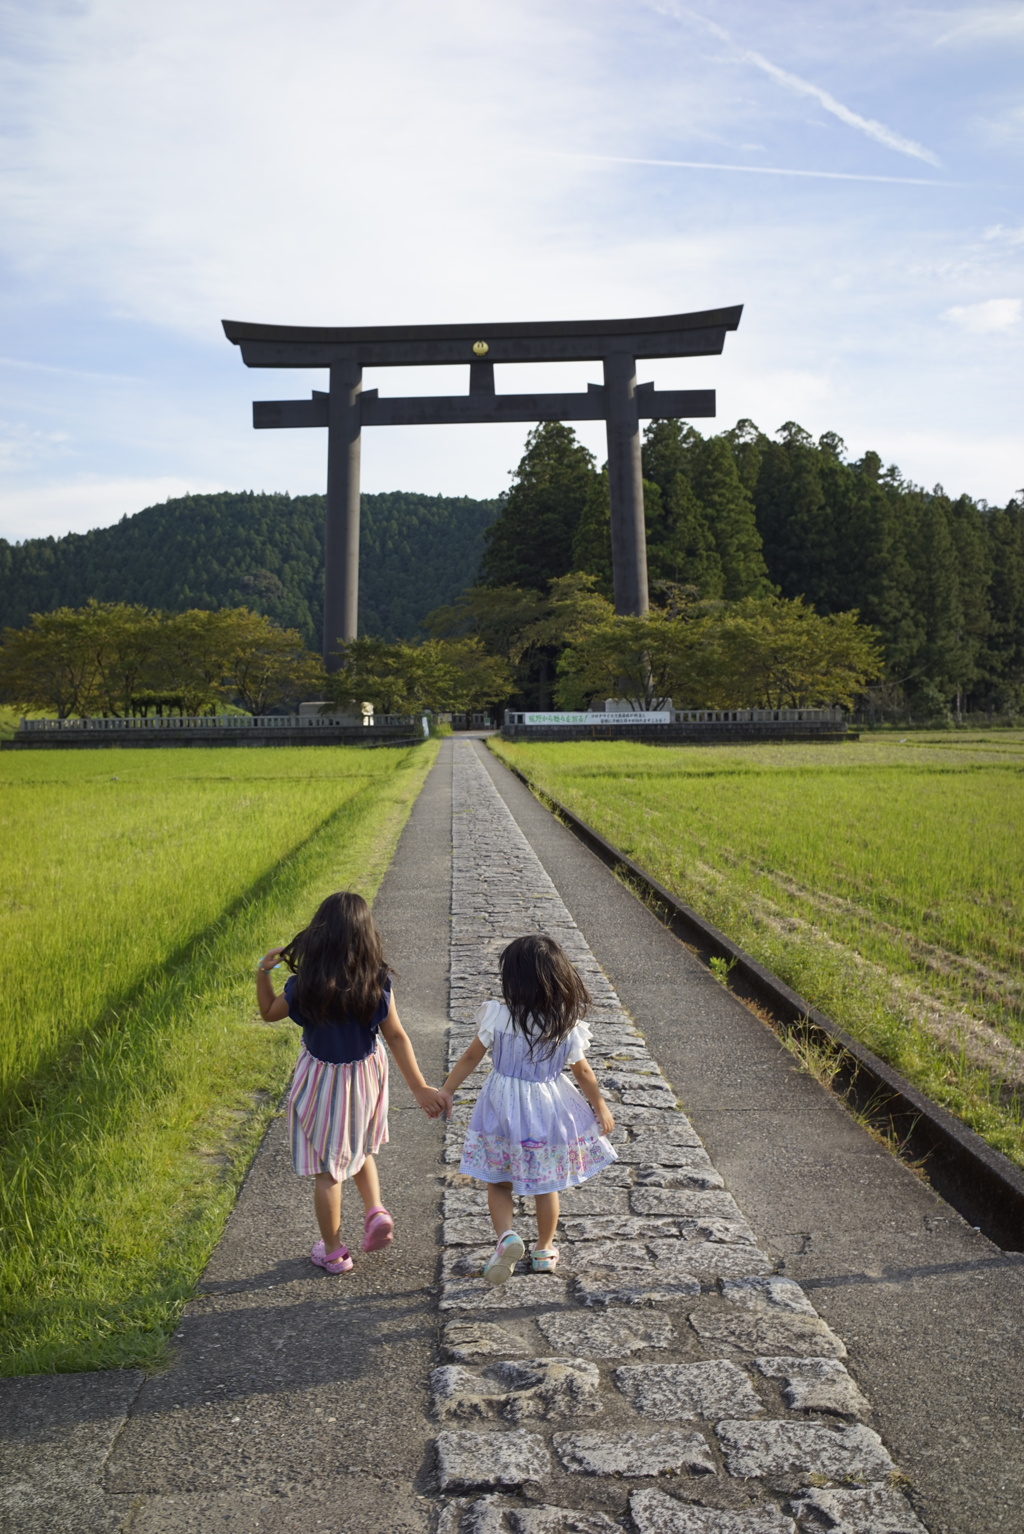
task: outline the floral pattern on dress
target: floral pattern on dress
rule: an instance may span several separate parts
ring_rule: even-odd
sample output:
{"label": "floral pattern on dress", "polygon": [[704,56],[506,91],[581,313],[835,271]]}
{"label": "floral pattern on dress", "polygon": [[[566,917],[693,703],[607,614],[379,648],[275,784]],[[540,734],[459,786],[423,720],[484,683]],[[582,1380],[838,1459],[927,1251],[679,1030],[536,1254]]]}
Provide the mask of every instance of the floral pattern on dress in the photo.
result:
{"label": "floral pattern on dress", "polygon": [[464,1143],[460,1171],[485,1181],[512,1181],[516,1193],[530,1195],[556,1191],[582,1183],[616,1159],[600,1136],[559,1144],[511,1141],[469,1130]]}

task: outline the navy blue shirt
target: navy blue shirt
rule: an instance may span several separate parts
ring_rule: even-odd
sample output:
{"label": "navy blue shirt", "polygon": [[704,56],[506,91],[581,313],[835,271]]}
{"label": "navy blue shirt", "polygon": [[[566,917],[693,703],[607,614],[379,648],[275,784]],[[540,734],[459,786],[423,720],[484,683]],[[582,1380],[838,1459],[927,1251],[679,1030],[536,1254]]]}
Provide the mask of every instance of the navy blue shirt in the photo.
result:
{"label": "navy blue shirt", "polygon": [[391,983],[389,977],[384,983],[381,999],[369,1023],[363,1024],[351,1018],[342,1018],[322,1023],[311,1023],[294,1007],[291,1000],[296,983],[294,974],[285,983],[283,993],[289,1005],[288,1012],[291,1019],[303,1029],[303,1042],[310,1055],[323,1062],[337,1064],[356,1062],[369,1056],[375,1049],[379,1027],[388,1015],[391,998]]}

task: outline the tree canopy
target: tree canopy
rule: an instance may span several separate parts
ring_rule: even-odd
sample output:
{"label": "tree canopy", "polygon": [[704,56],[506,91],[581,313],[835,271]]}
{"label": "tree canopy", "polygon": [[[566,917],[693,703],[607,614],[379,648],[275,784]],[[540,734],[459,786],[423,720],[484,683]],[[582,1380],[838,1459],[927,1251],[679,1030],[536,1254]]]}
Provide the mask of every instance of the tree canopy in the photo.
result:
{"label": "tree canopy", "polygon": [[92,715],[115,717],[166,711],[196,715],[231,700],[257,715],[323,688],[321,659],[306,650],[296,630],[283,630],[265,617],[245,609],[195,610],[174,614],[160,613],[140,605],[90,602],[81,608],[36,614],[23,629],[6,628],[0,638],[0,694],[7,702],[54,712],[61,718]]}

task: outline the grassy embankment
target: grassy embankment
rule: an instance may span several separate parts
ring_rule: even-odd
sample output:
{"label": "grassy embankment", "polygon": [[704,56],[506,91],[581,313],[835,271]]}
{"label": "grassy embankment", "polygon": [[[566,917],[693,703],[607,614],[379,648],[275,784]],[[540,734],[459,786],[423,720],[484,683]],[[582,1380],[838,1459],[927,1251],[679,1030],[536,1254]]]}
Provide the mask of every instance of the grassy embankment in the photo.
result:
{"label": "grassy embankment", "polygon": [[646,747],[620,743],[522,745],[493,741],[497,754],[574,812],[803,995],[1015,1161],[1024,1167],[1024,858],[1024,731],[878,736],[834,746]]}
{"label": "grassy embankment", "polygon": [[6,959],[0,1063],[0,1374],[159,1364],[177,1317],[222,1228],[244,1171],[276,1106],[298,1049],[295,1028],[262,1024],[255,1009],[252,970],[263,948],[291,936],[330,889],[349,886],[373,896],[437,747],[402,749],[316,748],[72,751],[0,755],[0,939]]}

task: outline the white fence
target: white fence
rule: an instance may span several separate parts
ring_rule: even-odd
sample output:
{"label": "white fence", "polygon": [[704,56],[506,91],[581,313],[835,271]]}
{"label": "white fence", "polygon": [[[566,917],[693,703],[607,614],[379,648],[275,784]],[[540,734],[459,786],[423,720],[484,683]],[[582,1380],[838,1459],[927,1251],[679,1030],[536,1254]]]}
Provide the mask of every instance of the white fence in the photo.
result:
{"label": "white fence", "polygon": [[505,726],[540,727],[608,727],[653,726],[677,724],[825,723],[840,726],[845,722],[844,711],[839,707],[794,709],[694,710],[667,709],[659,712],[612,710],[600,712],[557,712],[505,711]]}
{"label": "white fence", "polygon": [[58,719],[21,719],[21,730],[27,732],[64,732],[68,731],[115,732],[135,731],[139,732],[217,730],[308,730],[394,726],[422,728],[420,716],[370,715],[359,718],[349,715],[338,716],[320,715],[225,715],[179,716],[169,715],[147,717],[134,716],[105,718],[94,717]]}

